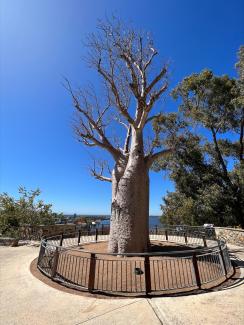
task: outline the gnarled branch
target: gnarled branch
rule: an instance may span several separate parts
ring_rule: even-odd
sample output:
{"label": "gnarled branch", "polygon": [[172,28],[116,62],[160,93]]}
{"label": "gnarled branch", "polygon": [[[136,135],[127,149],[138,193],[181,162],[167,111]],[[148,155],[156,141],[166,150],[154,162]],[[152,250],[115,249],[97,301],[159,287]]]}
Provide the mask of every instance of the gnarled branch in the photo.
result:
{"label": "gnarled branch", "polygon": [[146,89],[145,92],[146,95],[148,95],[152,90],[157,83],[166,75],[167,71],[167,67],[165,65],[161,70],[160,72],[153,80]]}
{"label": "gnarled branch", "polygon": [[107,168],[109,173],[111,174],[111,170],[110,170],[108,165],[107,163],[103,161],[104,162],[99,161],[100,169],[98,172],[96,166],[96,162],[94,159],[94,164],[93,168],[90,168],[90,172],[93,177],[101,181],[113,182],[112,181],[112,179],[110,177],[104,176],[104,170],[105,166]]}
{"label": "gnarled branch", "polygon": [[146,124],[152,121],[160,116],[160,112],[159,114],[154,115],[146,119],[145,124]]}
{"label": "gnarled branch", "polygon": [[132,129],[131,131],[131,125],[128,129],[126,139],[125,138],[124,151],[123,149],[124,154],[130,153],[129,152],[129,146],[131,137],[131,133]]}
{"label": "gnarled branch", "polygon": [[106,70],[102,68],[101,64],[101,60],[100,58],[97,66],[97,70],[99,73],[104,79],[106,81],[109,83],[111,90],[115,98],[116,106],[119,111],[126,119],[129,123],[133,125],[134,123],[134,121],[130,115],[127,109],[124,105],[120,97],[119,92],[115,83],[114,79]]}
{"label": "gnarled branch", "polygon": [[[94,107],[89,101],[89,93],[85,94],[81,92],[79,94],[81,97],[82,103],[80,103],[80,98],[73,91],[69,81],[66,78],[66,88],[70,93],[72,97],[76,110],[80,113],[79,125],[75,125],[75,131],[81,142],[88,146],[97,146],[101,147],[105,149],[112,155],[115,160],[117,160],[121,153],[118,149],[114,147],[108,139],[105,134],[104,126],[102,122],[104,115],[110,106],[109,105],[102,109],[97,106],[96,115],[96,118],[93,113]],[[98,101],[95,96],[96,105],[98,105]]]}
{"label": "gnarled branch", "polygon": [[173,151],[173,149],[166,149],[161,151],[160,151],[154,154],[146,156],[145,159],[146,163],[148,167],[149,168],[150,168],[154,161],[162,157],[164,157],[172,153]]}

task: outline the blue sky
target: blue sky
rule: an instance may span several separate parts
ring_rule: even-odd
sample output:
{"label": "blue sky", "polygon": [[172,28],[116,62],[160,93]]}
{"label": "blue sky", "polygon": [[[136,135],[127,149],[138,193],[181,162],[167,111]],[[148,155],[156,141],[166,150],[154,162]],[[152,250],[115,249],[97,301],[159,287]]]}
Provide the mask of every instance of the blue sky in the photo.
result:
{"label": "blue sky", "polygon": [[[162,1],[128,0],[119,1],[105,0],[1,0],[1,15],[0,83],[1,131],[0,190],[16,196],[18,186],[23,185],[30,189],[38,187],[42,190],[42,198],[53,205],[54,210],[67,213],[104,214],[110,212],[111,192],[110,184],[102,183],[91,178],[87,168],[90,162],[90,156],[87,149],[83,147],[76,141],[71,128],[73,110],[69,96],[62,86],[62,77],[66,76],[75,84],[83,85],[90,81],[97,82],[96,76],[86,66],[80,57],[85,53],[82,42],[87,33],[94,31],[97,19],[114,14],[128,21],[133,22],[135,26],[151,32],[162,57],[171,61],[171,88],[185,76],[209,67],[218,75],[224,74],[235,75],[234,65],[236,61],[236,51],[243,42],[244,28],[244,1],[216,1],[166,0]],[[163,173],[151,173],[150,190],[150,214],[159,214],[163,196],[167,190],[173,190],[174,186]],[[168,99],[162,107],[165,111],[175,109],[174,103]]]}

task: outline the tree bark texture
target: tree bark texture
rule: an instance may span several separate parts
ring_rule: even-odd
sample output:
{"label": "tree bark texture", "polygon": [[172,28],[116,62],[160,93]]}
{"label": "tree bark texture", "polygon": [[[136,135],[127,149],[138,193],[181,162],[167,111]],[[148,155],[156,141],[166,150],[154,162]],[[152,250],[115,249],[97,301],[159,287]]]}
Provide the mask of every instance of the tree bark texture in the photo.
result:
{"label": "tree bark texture", "polygon": [[149,234],[149,184],[148,169],[145,162],[143,150],[142,135],[138,134],[134,131],[132,135],[132,141],[130,154],[127,161],[123,163],[118,162],[115,167],[112,178],[112,195],[111,220],[109,246],[109,251],[114,253],[145,252],[148,250]]}

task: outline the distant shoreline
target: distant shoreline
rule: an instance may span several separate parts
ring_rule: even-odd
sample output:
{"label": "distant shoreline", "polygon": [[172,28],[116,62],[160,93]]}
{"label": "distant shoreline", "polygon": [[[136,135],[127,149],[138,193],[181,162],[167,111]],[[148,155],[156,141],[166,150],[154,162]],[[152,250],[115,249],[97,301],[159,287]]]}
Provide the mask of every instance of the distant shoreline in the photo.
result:
{"label": "distant shoreline", "polygon": [[[73,214],[75,215],[64,215],[68,222],[73,222],[74,219],[79,218],[90,218],[94,219],[91,221],[101,220],[100,224],[103,225],[109,225],[110,223],[110,219],[111,215],[78,215]],[[158,216],[153,215],[149,216],[149,226],[152,227],[157,226],[161,226],[163,225],[160,220],[161,216]]]}
{"label": "distant shoreline", "polygon": [[[64,217],[71,218],[84,217],[88,217],[89,219],[89,217],[93,218],[96,217],[101,218],[105,218],[109,219],[111,216],[112,215],[98,214],[88,214],[90,215],[86,214],[64,214]],[[159,218],[162,216],[160,215],[149,215],[150,219],[152,217]]]}

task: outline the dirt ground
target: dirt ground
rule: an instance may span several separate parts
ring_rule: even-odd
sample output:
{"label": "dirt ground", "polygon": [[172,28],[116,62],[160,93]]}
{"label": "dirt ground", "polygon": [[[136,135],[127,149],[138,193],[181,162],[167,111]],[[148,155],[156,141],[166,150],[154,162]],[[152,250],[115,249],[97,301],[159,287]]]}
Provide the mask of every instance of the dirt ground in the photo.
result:
{"label": "dirt ground", "polygon": [[[59,254],[57,266],[56,279],[67,284],[85,289],[89,287],[95,292],[120,293],[127,295],[145,293],[146,290],[154,292],[154,294],[167,294],[184,291],[198,289],[191,255],[185,252],[193,248],[184,245],[155,242],[152,243],[152,252],[164,251],[170,254],[166,256],[154,256],[150,257],[148,262],[151,267],[146,269],[144,257],[134,257],[112,256],[106,255],[107,249],[107,242],[94,243],[84,244],[73,249],[66,249]],[[203,284],[201,289],[209,289],[222,283],[227,280],[223,275],[223,269],[217,255],[210,258],[208,256],[198,260],[198,266],[200,278]],[[45,257],[42,260],[42,269],[51,272],[50,257],[47,252]],[[150,283],[151,288],[146,287],[146,272]],[[96,253],[96,258],[91,262],[91,253]],[[172,253],[176,251],[180,252],[177,255]],[[233,274],[233,270],[230,270],[229,275]],[[51,264],[54,262],[51,256]],[[186,254],[182,255],[183,250]],[[150,273],[148,276],[148,269]]]}

